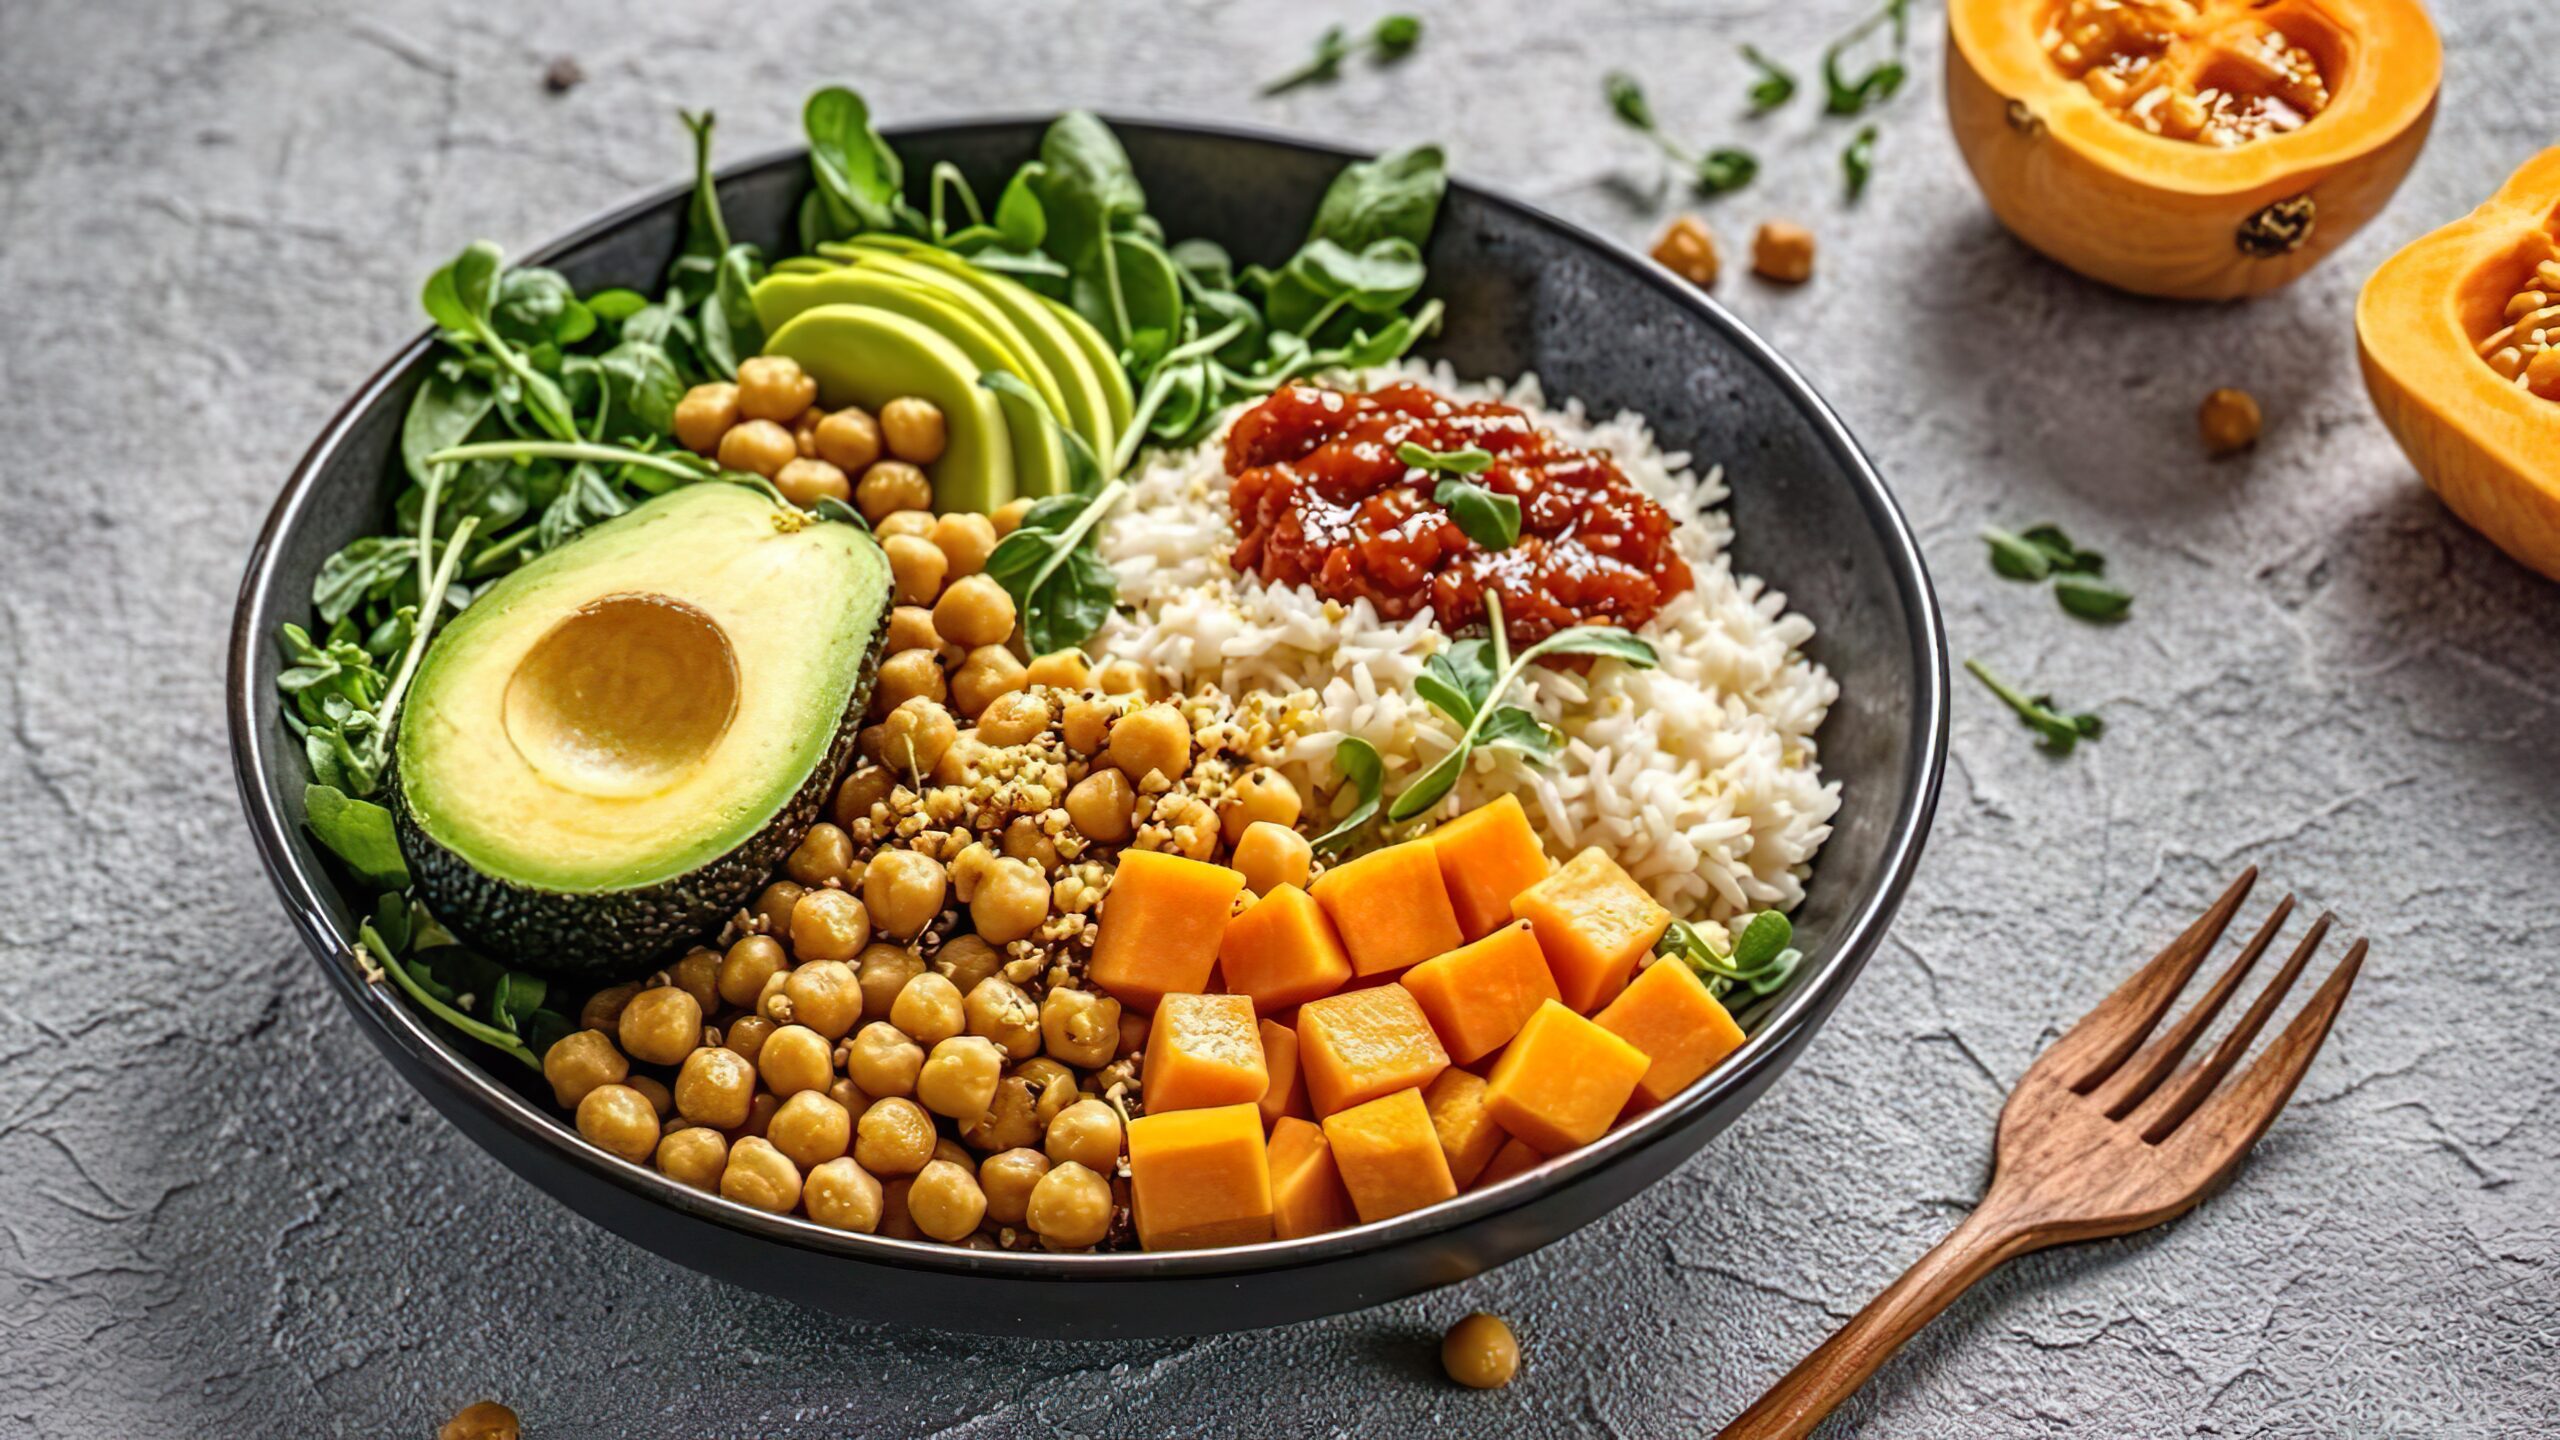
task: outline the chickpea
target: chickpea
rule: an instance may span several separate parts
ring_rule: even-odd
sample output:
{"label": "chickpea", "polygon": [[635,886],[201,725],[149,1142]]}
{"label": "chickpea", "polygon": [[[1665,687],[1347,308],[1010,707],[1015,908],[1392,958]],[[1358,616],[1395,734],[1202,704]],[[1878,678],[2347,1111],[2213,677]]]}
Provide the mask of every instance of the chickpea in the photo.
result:
{"label": "chickpea", "polygon": [[643,987],[636,981],[605,988],[592,994],[582,1006],[580,1021],[583,1028],[611,1031],[617,1028],[620,1014],[629,1001]]}
{"label": "chickpea", "polygon": [[972,1166],[937,1158],[927,1163],[916,1175],[908,1193],[908,1210],[919,1231],[930,1237],[950,1244],[974,1232],[984,1215],[987,1203]]}
{"label": "chickpea", "polygon": [[1099,669],[1094,676],[1095,687],[1107,695],[1144,695],[1150,691],[1149,672],[1133,660],[1113,660]]}
{"label": "chickpea", "polygon": [[867,1023],[848,1043],[845,1066],[848,1077],[865,1092],[875,1097],[904,1097],[912,1094],[925,1058],[924,1051],[893,1023],[884,1020]]}
{"label": "chickpea", "polygon": [[930,778],[937,785],[964,785],[973,783],[991,752],[977,737],[972,727],[962,732],[936,766]]}
{"label": "chickpea", "polygon": [[933,971],[924,971],[910,980],[899,994],[891,1009],[890,1024],[921,1045],[934,1045],[961,1033],[966,1025],[964,997],[952,981]]}
{"label": "chickpea", "polygon": [[889,452],[900,459],[919,465],[931,464],[943,455],[947,439],[945,418],[941,409],[931,401],[918,397],[901,397],[890,401],[880,409],[879,422]]}
{"label": "chickpea", "polygon": [[831,880],[841,881],[850,865],[852,857],[851,840],[844,830],[830,823],[822,822],[812,826],[785,862],[792,880],[806,888],[815,888]]}
{"label": "chickpea", "polygon": [[723,436],[741,420],[738,387],[723,381],[694,386],[679,400],[674,416],[674,432],[679,442],[695,454],[709,456],[715,453]]}
{"label": "chickpea", "polygon": [[465,1407],[439,1428],[435,1440],[521,1440],[521,1424],[518,1416],[511,1408],[494,1401],[480,1401]]}
{"label": "chickpea", "polygon": [[[857,509],[877,527],[892,514],[902,511],[928,512],[933,502],[932,484],[921,469],[902,460],[891,459],[871,464],[862,470],[855,491]],[[928,534],[933,517],[926,514]]]}
{"label": "chickpea", "polygon": [[888,941],[875,941],[861,952],[858,965],[858,980],[863,993],[865,1021],[886,1020],[896,998],[910,979],[925,968],[922,960],[904,947]]}
{"label": "chickpea", "polygon": [[969,574],[953,581],[933,606],[934,627],[940,635],[965,649],[1002,644],[1012,636],[1018,615],[1013,597],[996,580],[983,574]]}
{"label": "chickpea", "polygon": [[959,935],[946,942],[935,957],[934,968],[952,983],[964,997],[981,983],[996,973],[1003,963],[1003,956],[985,939],[976,935]]}
{"label": "chickpea", "polygon": [[832,1047],[825,1038],[806,1026],[789,1024],[780,1026],[763,1043],[756,1065],[765,1086],[779,1101],[805,1090],[823,1091],[834,1077]]}
{"label": "chickpea", "polygon": [[970,904],[971,920],[982,939],[999,945],[1026,938],[1050,917],[1051,887],[1038,866],[1026,860],[1003,858],[990,861]]}
{"label": "chickpea", "polygon": [[1719,277],[1720,259],[1713,235],[1703,221],[1694,215],[1682,215],[1674,220],[1649,252],[1654,260],[1700,288],[1711,288]]}
{"label": "chickpea", "polygon": [[603,1085],[622,1083],[629,1073],[629,1063],[607,1034],[598,1029],[583,1029],[563,1037],[546,1050],[541,1067],[559,1105],[573,1108],[582,1102],[588,1093]]}
{"label": "chickpea", "polygon": [[1050,1123],[1044,1141],[1045,1152],[1055,1164],[1078,1164],[1101,1174],[1115,1169],[1122,1150],[1123,1128],[1119,1114],[1107,1101],[1089,1097],[1066,1106]]}
{"label": "chickpea", "polygon": [[873,808],[890,797],[896,786],[896,777],[883,767],[875,765],[857,768],[839,787],[832,810],[835,823],[849,830],[855,825],[870,818]]}
{"label": "chickpea", "polygon": [[748,419],[789,423],[816,402],[817,383],[796,360],[782,356],[756,356],[741,361],[738,367],[737,399],[742,415]]}
{"label": "chickpea", "polygon": [[851,1142],[853,1121],[849,1111],[826,1095],[814,1090],[798,1092],[784,1100],[768,1126],[767,1138],[804,1172],[845,1154]]}
{"label": "chickpea", "polygon": [[[1151,1016],[1124,1009],[1120,1019],[1118,1053],[1116,1058],[1136,1055],[1144,1050],[1151,1028]],[[1098,1090],[1108,1086],[1097,1086]]]}
{"label": "chickpea", "polygon": [[1230,864],[1246,877],[1246,887],[1257,895],[1266,895],[1286,884],[1305,889],[1312,870],[1312,845],[1294,829],[1268,820],[1247,824],[1233,846]]}
{"label": "chickpea", "polygon": [[779,474],[783,466],[798,458],[796,442],[790,431],[772,420],[746,420],[728,430],[718,443],[717,460],[724,469],[748,471],[770,480]]}
{"label": "chickpea", "polygon": [[999,540],[1017,530],[1022,520],[1035,502],[1031,497],[1022,497],[1008,502],[993,512],[989,518]]}
{"label": "chickpea", "polygon": [[1032,1089],[1035,1100],[1034,1118],[1042,1137],[1058,1112],[1080,1097],[1075,1074],[1066,1065],[1046,1056],[1039,1056],[1025,1061],[1015,1067],[1012,1075],[1021,1079]]}
{"label": "chickpea", "polygon": [[1122,1005],[1118,1000],[1092,991],[1051,987],[1039,1006],[1041,1031],[1047,1054],[1073,1065],[1096,1069],[1116,1058]]}
{"label": "chickpea", "polygon": [[737,940],[724,955],[717,977],[719,999],[730,1006],[743,1008],[753,1005],[760,995],[766,980],[786,967],[788,958],[780,943],[769,936],[749,935]]}
{"label": "chickpea", "polygon": [[777,880],[767,886],[751,907],[751,912],[773,932],[787,932],[792,909],[804,892],[804,887],[790,880]]}
{"label": "chickpea", "polygon": [[929,538],[944,552],[952,575],[958,577],[974,576],[983,571],[987,559],[999,540],[991,520],[983,515],[966,512],[955,512],[938,517]]}
{"label": "chickpea", "polygon": [[995,1043],[981,1036],[965,1035],[945,1039],[933,1047],[917,1079],[916,1098],[925,1108],[958,1121],[963,1127],[975,1124],[990,1106],[1002,1074],[1002,1053]]}
{"label": "chickpea", "polygon": [[692,995],[670,984],[643,990],[626,1006],[617,1023],[621,1048],[629,1055],[645,1063],[667,1065],[678,1064],[702,1042],[703,1011]]}
{"label": "chickpea", "polygon": [[1246,829],[1255,823],[1268,823],[1285,828],[1294,826],[1301,815],[1301,800],[1294,785],[1276,770],[1258,766],[1236,783],[1227,802],[1220,807],[1222,833],[1229,847],[1239,844]]}
{"label": "chickpea", "polygon": [[672,1112],[672,1092],[664,1083],[649,1075],[635,1074],[626,1078],[624,1084],[640,1093],[649,1103],[654,1114],[663,1122]]}
{"label": "chickpea", "polygon": [[[814,434],[817,455],[849,475],[863,473],[878,459],[882,451],[880,430],[873,416],[857,408],[849,407],[829,413],[816,426]],[[866,519],[877,519],[866,511]]]}
{"label": "chickpea", "polygon": [[1502,1388],[1516,1376],[1520,1361],[1519,1347],[1511,1330],[1499,1317],[1481,1311],[1465,1316],[1447,1331],[1441,1346],[1441,1360],[1448,1377],[1464,1386],[1476,1389]]}
{"label": "chickpea", "polygon": [[981,741],[992,746],[1011,747],[1031,742],[1049,729],[1052,709],[1048,694],[1017,688],[992,700],[981,713],[976,727]]}
{"label": "chickpea", "polygon": [[639,1091],[623,1084],[603,1084],[591,1089],[576,1107],[576,1125],[583,1138],[622,1158],[637,1162],[653,1153],[659,1138],[659,1122],[653,1106]]}
{"label": "chickpea", "polygon": [[[828,1097],[846,1110],[849,1115],[857,1115],[868,1109],[873,1098],[851,1079],[841,1077],[830,1083],[826,1093]],[[850,1045],[845,1048],[846,1057],[850,1059]]]}
{"label": "chickpea", "polygon": [[985,1219],[998,1225],[1017,1226],[1024,1223],[1032,1190],[1050,1169],[1050,1161],[1040,1151],[1027,1147],[1010,1148],[989,1157],[979,1165],[978,1179],[986,1200]]}
{"label": "chickpea", "polygon": [[1037,1117],[1038,1100],[1030,1083],[1017,1075],[1001,1076],[985,1113],[962,1133],[964,1141],[977,1152],[989,1153],[1036,1145],[1046,1130]]}
{"label": "chickpea", "polygon": [[876,1231],[881,1217],[883,1186],[851,1158],[839,1156],[811,1168],[803,1188],[803,1205],[810,1219],[830,1228],[867,1233]]}
{"label": "chickpea", "polygon": [[876,1233],[888,1237],[911,1240],[921,1238],[921,1232],[917,1230],[907,1208],[907,1199],[912,1183],[912,1176],[883,1180],[882,1214]]}
{"label": "chickpea", "polygon": [[853,1158],[865,1171],[880,1177],[912,1176],[931,1159],[935,1137],[934,1123],[924,1109],[912,1100],[899,1097],[877,1099],[857,1123]]}
{"label": "chickpea", "polygon": [[936,602],[942,591],[948,564],[941,551],[925,539],[908,535],[892,535],[882,542],[891,567],[898,604],[936,606],[936,628],[944,629],[944,618]]}
{"label": "chickpea", "polygon": [[871,919],[864,902],[845,890],[823,889],[807,891],[793,909],[791,929],[793,952],[803,960],[849,960],[870,941]]}
{"label": "chickpea", "polygon": [[1117,769],[1105,767],[1094,770],[1070,788],[1064,803],[1070,820],[1086,838],[1104,844],[1124,844],[1134,833],[1135,790],[1126,774]]}
{"label": "chickpea", "polygon": [[2213,390],[2204,398],[2198,414],[2199,428],[2210,454],[2217,457],[2234,454],[2255,444],[2262,427],[2262,412],[2255,398],[2245,390],[2226,387]]}
{"label": "chickpea", "polygon": [[972,650],[951,679],[951,693],[954,703],[961,713],[975,719],[997,698],[1021,690],[1026,682],[1026,671],[1021,662],[1002,644],[987,644]]}
{"label": "chickpea", "polygon": [[932,1158],[961,1165],[974,1171],[976,1159],[965,1145],[947,1136],[936,1139]]}
{"label": "chickpea", "polygon": [[701,1047],[685,1058],[673,1089],[677,1113],[694,1124],[726,1130],[745,1123],[756,1084],[756,1068],[748,1058],[726,1047]]}
{"label": "chickpea", "polygon": [[1062,732],[1072,750],[1081,755],[1095,755],[1103,749],[1111,722],[1121,713],[1121,707],[1110,701],[1081,696],[1067,701],[1062,718]]}
{"label": "chickpea", "polygon": [[762,1046],[776,1028],[773,1022],[759,1015],[749,1015],[735,1020],[726,1028],[723,1047],[742,1057],[752,1065],[760,1058]]}
{"label": "chickpea", "polygon": [[673,1179],[698,1189],[710,1190],[716,1188],[727,1161],[728,1146],[719,1129],[694,1125],[665,1133],[658,1144],[655,1159],[658,1168]]}
{"label": "chickpea", "polygon": [[915,649],[938,652],[944,642],[933,622],[933,613],[930,607],[915,605],[900,605],[893,607],[888,620],[885,649],[892,654]]}
{"label": "chickpea", "polygon": [[957,723],[946,708],[935,699],[917,695],[893,709],[883,723],[882,764],[912,774],[929,774],[959,734]]}
{"label": "chickpea", "polygon": [[801,508],[814,510],[822,499],[849,501],[852,494],[851,482],[843,470],[827,461],[803,456],[784,463],[772,478],[775,487],[788,501]]}
{"label": "chickpea", "polygon": [[883,541],[896,536],[904,536],[929,542],[936,516],[929,508],[915,508],[895,510],[874,526],[875,536]]}
{"label": "chickpea", "polygon": [[1150,774],[1160,774],[1167,783],[1180,780],[1190,766],[1192,738],[1189,725],[1179,709],[1168,703],[1155,703],[1122,717],[1111,726],[1105,754],[1108,761],[1142,786]]}
{"label": "chickpea", "polygon": [[1072,690],[1084,688],[1091,674],[1088,658],[1078,649],[1065,649],[1032,660],[1026,670],[1026,684]]}
{"label": "chickpea", "polygon": [[918,649],[895,653],[882,662],[875,680],[872,708],[875,714],[886,716],[911,699],[924,698],[939,703],[947,696],[945,673],[935,653],[930,650]]}
{"label": "chickpea", "polygon": [[734,1147],[739,1140],[749,1137],[765,1138],[770,1121],[779,1108],[780,1100],[769,1091],[759,1090],[751,1100],[747,1119],[739,1126],[723,1132],[726,1140]]}
{"label": "chickpea", "polygon": [[886,850],[875,856],[866,870],[862,890],[873,921],[883,933],[911,940],[935,920],[943,909],[948,878],[940,861],[913,850]]}
{"label": "chickpea", "polygon": [[1814,266],[1815,242],[1813,234],[1803,226],[1781,220],[1762,222],[1753,240],[1753,270],[1763,278],[1786,284],[1799,284],[1811,278]]}
{"label": "chickpea", "polygon": [[948,864],[953,895],[963,905],[974,899],[978,885],[999,853],[982,840],[971,840]]}
{"label": "chickpea", "polygon": [[1044,875],[1057,865],[1059,858],[1055,842],[1042,827],[1041,822],[1030,815],[1020,815],[1008,824],[1002,839],[1002,852],[1005,857],[1028,863]]}
{"label": "chickpea", "polygon": [[968,1033],[993,1041],[1003,1052],[1008,1061],[1026,1060],[1040,1054],[1042,1037],[1040,1014],[1037,1004],[1017,984],[1001,975],[993,975],[983,980],[969,992],[965,1004]]}
{"label": "chickpea", "polygon": [[790,973],[784,989],[792,1004],[794,1022],[809,1027],[831,1041],[843,1038],[854,1029],[861,1019],[863,999],[855,969],[843,960],[828,959],[805,963]]}
{"label": "chickpea", "polygon": [[820,458],[816,443],[816,431],[826,418],[827,412],[813,404],[791,423],[797,450],[802,460],[816,460]]}
{"label": "chickpea", "polygon": [[773,1214],[787,1214],[799,1203],[802,1185],[799,1168],[773,1144],[760,1137],[748,1136],[732,1144],[719,1184],[720,1193],[727,1198]]}
{"label": "chickpea", "polygon": [[693,997],[698,1007],[707,1014],[719,1004],[716,979],[721,957],[718,952],[697,945],[683,956],[668,971],[670,983]]}
{"label": "chickpea", "polygon": [[1052,1250],[1082,1250],[1098,1244],[1108,1235],[1113,1206],[1112,1189],[1099,1172],[1079,1163],[1057,1163],[1034,1184],[1026,1206],[1025,1224]]}

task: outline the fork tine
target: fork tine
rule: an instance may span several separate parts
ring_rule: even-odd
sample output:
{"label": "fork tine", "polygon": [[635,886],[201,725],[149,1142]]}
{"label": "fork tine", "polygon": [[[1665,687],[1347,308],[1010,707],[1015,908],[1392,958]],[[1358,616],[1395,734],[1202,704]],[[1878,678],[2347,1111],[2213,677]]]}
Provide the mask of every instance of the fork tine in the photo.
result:
{"label": "fork tine", "polygon": [[2163,1148],[2174,1164],[2216,1177],[2239,1161],[2285,1106],[2321,1047],[2358,974],[2368,946],[2360,937],[2293,1021],[2235,1081],[2186,1118]]}
{"label": "fork tine", "polygon": [[2160,1142],[2196,1109],[2232,1069],[2286,995],[2324,939],[2334,916],[2323,913],[2243,1016],[2204,1062],[2188,1067],[2131,1114],[2128,1120],[2152,1143]]}
{"label": "fork tine", "polygon": [[2147,1036],[2216,942],[2258,878],[2255,866],[2247,868],[2205,914],[2088,1013],[2046,1051],[2033,1067],[2059,1077],[2070,1090],[2085,1094],[2118,1068]]}
{"label": "fork tine", "polygon": [[2290,894],[2277,905],[2231,965],[2217,979],[2211,989],[2182,1015],[2173,1027],[2146,1046],[2091,1094],[2109,1119],[2120,1119],[2147,1098],[2182,1059],[2220,1012],[2288,918],[2296,902]]}

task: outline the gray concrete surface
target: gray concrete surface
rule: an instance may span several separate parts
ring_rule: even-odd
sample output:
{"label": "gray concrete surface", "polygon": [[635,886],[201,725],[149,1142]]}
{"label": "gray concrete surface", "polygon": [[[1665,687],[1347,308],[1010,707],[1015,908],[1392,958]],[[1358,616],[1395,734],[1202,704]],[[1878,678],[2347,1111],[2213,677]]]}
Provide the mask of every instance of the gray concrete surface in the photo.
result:
{"label": "gray concrete surface", "polygon": [[[1893,939],[1801,1066],[1706,1154],[1601,1225],[1471,1285],[1337,1321],[1192,1343],[1028,1346],[850,1326],[711,1282],[594,1230],[497,1167],[383,1070],[290,936],[248,847],[224,756],[220,649],[247,544],[299,448],[361,374],[413,329],[419,277],[475,234],[520,247],[684,170],[675,106],[716,106],[733,156],[787,141],[813,83],[851,80],[893,118],[1086,103],[1272,122],[1368,145],[1441,138],[1459,165],[1630,239],[1654,229],[1649,156],[1601,107],[1599,75],[1632,65],[1682,134],[1740,134],[1741,40],[1808,63],[1854,3],[1441,4],[1412,63],[1266,103],[1245,94],[1356,5],[343,5],[11,0],[0,15],[0,1087],[0,1434],[57,1437],[425,1435],[464,1401],[503,1396],[540,1436],[1705,1434],[1925,1249],[1976,1195],[2001,1095],[2044,1043],[2247,859],[2374,938],[2373,962],[2331,1049],[2233,1190],[2161,1232],[2026,1260],[1959,1305],[1856,1401],[1831,1433],[1886,1436],[2519,1436],[2560,1431],[2560,590],[2509,565],[2422,493],[2365,403],[2348,319],[2357,280],[2396,245],[2470,206],[2552,133],[2545,55],[2560,26],[2533,0],[2464,0],[2434,140],[2393,208],[2301,285],[2242,308],[2165,307],[2106,294],[2027,255],[1987,219],[1944,131],[1931,6],[1863,208],[1837,200],[1837,130],[1798,106],[1754,133],[1766,177],[1708,212],[1730,247],[1765,214],[1804,217],[1822,236],[1821,277],[1798,293],[1729,278],[1720,294],[1797,358],[1868,443],[1926,537],[1955,645],[2107,714],[2104,742],[2052,763],[1986,694],[1960,678],[1950,783],[1926,864]],[[2091,630],[1985,569],[1976,527],[2048,518],[2109,553],[2141,600],[2130,624]],[[1438,1380],[1432,1338],[1470,1307],[1508,1314],[1528,1352],[1518,1385],[1478,1396]],[[2189,419],[2205,388],[2249,385],[2271,417],[2257,454],[2204,464]],[[590,77],[562,98],[539,79],[565,53]]]}

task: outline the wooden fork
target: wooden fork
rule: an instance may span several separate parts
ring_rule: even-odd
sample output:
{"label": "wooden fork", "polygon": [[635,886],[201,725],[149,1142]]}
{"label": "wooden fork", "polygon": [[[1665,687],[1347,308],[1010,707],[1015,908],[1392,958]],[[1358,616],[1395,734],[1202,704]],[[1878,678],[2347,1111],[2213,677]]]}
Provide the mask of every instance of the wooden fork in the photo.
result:
{"label": "wooden fork", "polygon": [[1805,1436],[1928,1321],[1993,1268],[2014,1257],[2060,1243],[2133,1233],[2180,1215],[2233,1173],[2290,1097],[2322,1044],[2361,966],[2367,943],[2358,938],[2298,1016],[2235,1080],[2222,1084],[2322,943],[2333,917],[2322,915],[2232,1030],[2203,1061],[2179,1066],[2287,920],[2295,901],[2287,895],[2211,988],[2172,1027],[2151,1036],[2255,884],[2254,866],[2202,917],[2071,1029],[2027,1070],[2002,1111],[1989,1192],[1965,1221],[1721,1433],[1721,1440],[1767,1440]]}

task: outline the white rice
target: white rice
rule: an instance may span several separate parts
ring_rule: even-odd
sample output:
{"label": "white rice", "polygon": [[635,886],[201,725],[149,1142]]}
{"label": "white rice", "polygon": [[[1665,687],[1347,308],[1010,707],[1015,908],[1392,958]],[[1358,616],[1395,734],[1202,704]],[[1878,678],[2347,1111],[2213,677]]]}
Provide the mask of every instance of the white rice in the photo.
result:
{"label": "white rice", "polygon": [[[1363,386],[1408,377],[1451,397],[1513,404],[1572,444],[1608,452],[1630,479],[1678,520],[1674,543],[1694,571],[1695,588],[1671,601],[1642,631],[1663,661],[1649,672],[1602,659],[1588,677],[1532,666],[1514,699],[1566,733],[1567,745],[1550,766],[1532,770],[1512,753],[1480,751],[1434,820],[1515,792],[1558,859],[1600,845],[1677,914],[1716,921],[1761,909],[1792,909],[1839,803],[1838,785],[1822,782],[1814,735],[1838,689],[1830,676],[1800,653],[1815,627],[1757,579],[1731,572],[1721,471],[1692,474],[1688,455],[1660,451],[1641,415],[1592,421],[1577,400],[1548,410],[1537,381],[1461,383],[1447,366],[1406,365],[1360,378]],[[1344,736],[1366,738],[1385,759],[1390,796],[1455,744],[1456,727],[1412,691],[1425,659],[1448,644],[1428,609],[1405,621],[1382,620],[1365,600],[1344,608],[1303,587],[1270,586],[1235,571],[1222,433],[1193,449],[1152,455],[1133,477],[1133,492],[1100,531],[1129,615],[1114,616],[1094,644],[1103,655],[1145,663],[1182,690],[1213,682],[1230,693],[1314,691],[1307,727],[1283,765],[1317,813],[1344,814],[1355,803],[1330,766]]]}

